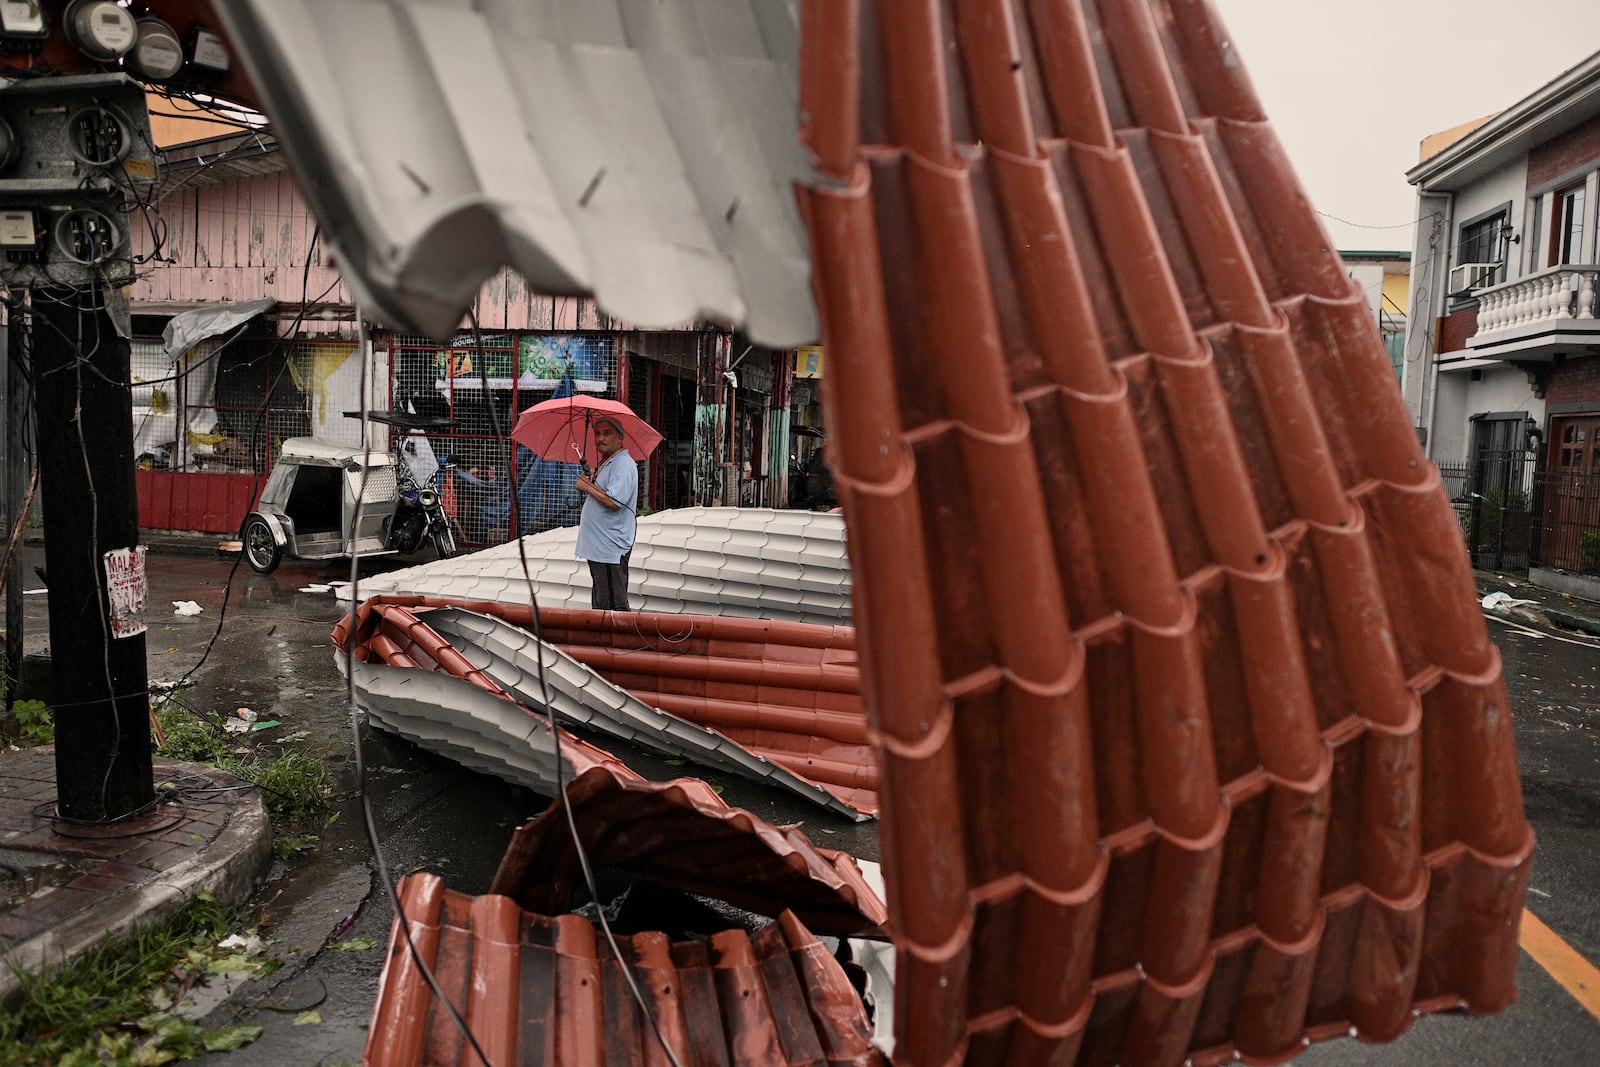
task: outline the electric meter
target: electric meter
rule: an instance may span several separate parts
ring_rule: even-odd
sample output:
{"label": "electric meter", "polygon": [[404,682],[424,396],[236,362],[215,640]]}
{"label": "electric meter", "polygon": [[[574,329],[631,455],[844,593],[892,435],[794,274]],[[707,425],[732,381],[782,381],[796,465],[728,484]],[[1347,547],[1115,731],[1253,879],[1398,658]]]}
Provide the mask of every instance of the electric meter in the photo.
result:
{"label": "electric meter", "polygon": [[69,39],[81,52],[92,59],[107,62],[115,61],[133,49],[138,37],[137,23],[130,12],[110,0],[72,0],[63,18],[63,27]]}
{"label": "electric meter", "polygon": [[157,80],[171,79],[180,72],[184,63],[183,47],[178,35],[167,23],[153,16],[145,16],[137,20],[137,41],[125,60],[126,66],[140,75]]}

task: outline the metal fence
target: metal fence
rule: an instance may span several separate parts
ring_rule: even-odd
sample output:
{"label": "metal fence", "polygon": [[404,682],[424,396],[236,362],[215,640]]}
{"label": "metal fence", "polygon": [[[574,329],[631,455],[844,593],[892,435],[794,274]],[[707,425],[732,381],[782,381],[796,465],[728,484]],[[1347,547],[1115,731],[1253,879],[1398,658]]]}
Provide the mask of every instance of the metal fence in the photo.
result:
{"label": "metal fence", "polygon": [[323,368],[342,366],[355,348],[351,342],[293,342],[249,336],[237,339],[207,338],[174,364],[158,339],[134,339],[131,354],[133,376],[132,408],[136,463],[140,468],[178,472],[265,474],[271,467],[285,439],[316,433],[312,400],[326,398]]}
{"label": "metal fence", "polygon": [[1600,575],[1600,472],[1544,471],[1536,449],[1486,451],[1472,464],[1440,465],[1440,472],[1457,513],[1475,568],[1525,572],[1531,565]]}
{"label": "metal fence", "polygon": [[1539,565],[1585,574],[1600,574],[1600,471],[1582,472],[1542,472],[1539,481],[1539,520],[1535,535],[1535,560]]}
{"label": "metal fence", "polygon": [[395,337],[390,350],[391,405],[394,410],[450,418],[448,430],[410,435],[404,446],[408,461],[427,470],[447,460],[453,463],[452,476],[443,486],[444,503],[466,545],[480,546],[508,541],[514,511],[522,534],[576,523],[582,498],[575,488],[576,466],[538,460],[526,449],[505,439],[520,412],[563,388],[598,397],[617,398],[620,344],[616,334],[487,333],[458,336],[453,345],[440,346],[424,338]]}

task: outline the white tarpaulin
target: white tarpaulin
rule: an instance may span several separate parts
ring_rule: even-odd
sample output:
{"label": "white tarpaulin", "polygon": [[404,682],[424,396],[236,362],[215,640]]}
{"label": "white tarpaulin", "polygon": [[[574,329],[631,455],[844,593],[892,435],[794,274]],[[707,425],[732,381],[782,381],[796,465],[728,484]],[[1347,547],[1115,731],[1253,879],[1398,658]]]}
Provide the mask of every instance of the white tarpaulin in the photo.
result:
{"label": "white tarpaulin", "polygon": [[213,304],[187,311],[172,317],[163,331],[163,345],[175,368],[179,359],[199,342],[230,331],[251,319],[272,309],[277,303],[272,297],[252,300]]}

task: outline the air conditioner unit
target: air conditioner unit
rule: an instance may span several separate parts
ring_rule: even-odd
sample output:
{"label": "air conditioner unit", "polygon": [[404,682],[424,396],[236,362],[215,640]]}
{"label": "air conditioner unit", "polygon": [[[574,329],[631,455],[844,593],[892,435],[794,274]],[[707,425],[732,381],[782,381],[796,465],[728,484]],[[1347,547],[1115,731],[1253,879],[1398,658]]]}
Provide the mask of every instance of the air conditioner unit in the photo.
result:
{"label": "air conditioner unit", "polygon": [[1449,296],[1467,296],[1471,290],[1494,283],[1494,277],[1500,265],[1495,263],[1463,263],[1455,266],[1451,269],[1449,277]]}

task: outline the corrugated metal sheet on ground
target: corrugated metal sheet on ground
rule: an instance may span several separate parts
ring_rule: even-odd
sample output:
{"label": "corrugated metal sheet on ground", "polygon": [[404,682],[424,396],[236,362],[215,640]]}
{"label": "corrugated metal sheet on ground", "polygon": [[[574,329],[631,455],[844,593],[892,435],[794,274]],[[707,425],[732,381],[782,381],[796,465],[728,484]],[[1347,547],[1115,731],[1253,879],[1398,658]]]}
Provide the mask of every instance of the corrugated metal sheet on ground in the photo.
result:
{"label": "corrugated metal sheet on ground", "polygon": [[[850,573],[841,514],[789,510],[693,507],[639,517],[636,542],[630,561],[630,594],[632,606],[642,611],[766,618],[825,624],[850,622]],[[523,538],[520,551],[516,541],[464,555],[362,579],[354,594],[363,598],[386,593],[427,594],[527,605],[531,594],[541,607],[589,608],[591,585],[586,563],[573,557],[577,528],[567,526]],[[351,597],[350,587],[342,587],[339,595]]]}
{"label": "corrugated metal sheet on ground", "polygon": [[899,956],[896,1062],[907,1064],[1269,1062],[1294,1056],[1304,1041],[1352,1031],[1375,1042],[1399,1036],[1422,1010],[1503,1008],[1514,995],[1518,920],[1531,853],[1499,660],[1478,613],[1469,563],[1436,470],[1420,451],[1363,294],[1345,274],[1259,108],[1230,37],[1201,0],[1084,0],[1064,3],[810,4],[803,9],[801,116],[823,180],[803,192],[828,361],[829,454],[848,524],[869,709],[882,740],[884,865]]}
{"label": "corrugated metal sheet on ground", "polygon": [[[604,933],[576,914],[550,917],[520,910],[506,896],[471,897],[446,889],[435,875],[413,874],[401,881],[400,894],[415,946],[469,1026],[485,1056],[495,1064],[541,1063],[550,1065],[667,1064],[659,1044],[665,1042],[681,1064],[763,1067],[776,1064],[881,1065],[887,1060],[872,1048],[865,1011],[843,968],[790,912],[752,934],[736,928],[715,933],[708,940],[673,943],[659,932],[618,937],[616,954]],[[396,927],[367,1042],[366,1063],[386,1065],[448,1065],[479,1062],[426,985]],[[627,981],[630,973],[650,1014],[647,1018]]]}
{"label": "corrugated metal sheet on ground", "polygon": [[[357,703],[380,725],[466,765],[553,794],[552,774],[527,749],[538,715],[525,709],[555,708],[558,721],[783,788],[857,819],[876,813],[877,772],[860,699],[853,629],[783,622],[567,609],[543,609],[544,643],[536,639],[534,618],[527,608],[438,597],[384,596],[365,600],[356,613]],[[336,649],[348,648],[348,620],[341,620],[333,633]],[[396,673],[376,665],[420,670]]]}
{"label": "corrugated metal sheet on ground", "polygon": [[793,5],[760,2],[657,4],[609,2],[468,5],[440,0],[375,4],[361,0],[238,0],[216,5],[282,138],[346,279],[367,309],[390,324],[443,338],[457,327],[484,280],[509,263],[545,294],[592,291],[612,313],[643,326],[671,326],[704,317],[746,323],[754,341],[780,347],[815,340],[805,241],[794,206],[792,183],[812,173],[795,137],[797,30]]}
{"label": "corrugated metal sheet on ground", "polygon": [[[876,934],[887,914],[878,895],[849,854],[815,846],[797,827],[776,827],[745,810],[727,806],[707,783],[689,777],[662,783],[645,781],[614,760],[579,773],[565,788],[577,834],[591,863],[618,868],[645,880],[693,894],[719,899],[772,918],[788,907],[819,932],[836,935]],[[525,908],[554,915],[570,908],[573,888],[581,884],[581,872],[566,814],[554,806],[516,830],[488,891],[514,898]]]}

